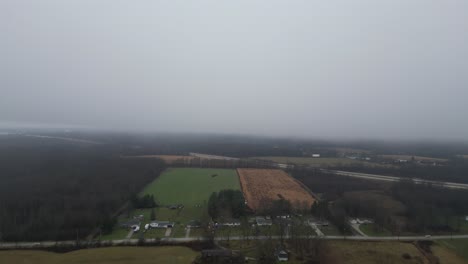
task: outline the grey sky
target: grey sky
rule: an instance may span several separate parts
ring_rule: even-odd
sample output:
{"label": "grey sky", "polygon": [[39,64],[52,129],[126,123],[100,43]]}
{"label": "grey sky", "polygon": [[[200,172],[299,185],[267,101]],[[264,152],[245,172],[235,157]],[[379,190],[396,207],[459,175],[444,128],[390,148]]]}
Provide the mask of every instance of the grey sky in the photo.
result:
{"label": "grey sky", "polygon": [[242,133],[306,137],[411,138],[468,138],[468,1],[436,0],[342,1],[128,1],[0,0],[0,121],[11,122],[62,124],[127,130]]}

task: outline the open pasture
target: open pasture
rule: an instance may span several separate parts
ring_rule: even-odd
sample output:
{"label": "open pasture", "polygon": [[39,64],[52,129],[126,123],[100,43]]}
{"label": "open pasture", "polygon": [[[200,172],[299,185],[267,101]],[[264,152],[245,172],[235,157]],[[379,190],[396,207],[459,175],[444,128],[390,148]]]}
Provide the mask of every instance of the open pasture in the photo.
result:
{"label": "open pasture", "polygon": [[100,264],[130,264],[134,263],[143,264],[148,263],[173,264],[189,264],[194,260],[198,253],[187,247],[173,246],[165,246],[161,247],[115,247],[79,250],[66,253],[57,253],[42,251],[26,250],[0,251],[0,263],[46,264],[57,264],[61,263],[74,264],[83,264],[87,263]]}
{"label": "open pasture", "polygon": [[208,199],[212,192],[217,192],[226,189],[240,190],[239,181],[235,170],[227,169],[181,168],[169,168],[155,180],[144,188],[141,195],[149,194],[154,196],[158,203],[163,206],[168,205],[180,204],[187,206],[203,205]]}
{"label": "open pasture", "polygon": [[249,207],[254,210],[257,210],[262,207],[263,200],[264,201],[278,200],[282,198],[291,202],[292,205],[296,208],[300,208],[304,207],[309,208],[315,200],[310,193],[303,188],[299,183],[285,172],[281,170],[271,169],[238,169],[239,178],[241,183],[243,193]]}

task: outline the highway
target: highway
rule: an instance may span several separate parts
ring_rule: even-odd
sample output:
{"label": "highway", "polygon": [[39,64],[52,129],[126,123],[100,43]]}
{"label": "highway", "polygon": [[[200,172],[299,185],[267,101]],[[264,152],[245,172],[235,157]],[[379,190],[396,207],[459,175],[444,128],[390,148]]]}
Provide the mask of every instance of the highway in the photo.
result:
{"label": "highway", "polygon": [[321,169],[322,172],[331,173],[337,175],[363,179],[372,180],[384,181],[391,182],[397,182],[401,180],[405,180],[411,179],[417,184],[431,184],[435,186],[439,186],[447,188],[456,189],[463,189],[468,190],[468,184],[457,183],[449,182],[442,182],[438,181],[426,180],[414,178],[404,178],[392,176],[388,176],[372,174],[360,173],[344,171],[334,170]]}
{"label": "highway", "polygon": [[[428,237],[424,236],[387,236],[383,237],[361,236],[301,236],[300,238],[331,240],[369,241],[413,241],[424,240],[428,241],[452,239],[468,239],[468,235],[440,235],[438,236],[432,236]],[[0,249],[43,249],[56,247],[71,247],[76,245],[76,240],[69,240],[67,241],[60,241],[24,242],[12,243],[8,242],[4,243],[0,243]],[[150,244],[162,243],[165,244],[181,244],[190,242],[205,241],[209,240],[205,237],[182,237],[180,238],[143,239],[145,243]],[[216,237],[214,241],[239,240],[257,240],[280,239],[282,238],[279,236],[250,236],[248,237],[236,236],[230,237]],[[138,239],[125,239],[121,240],[106,240],[100,241],[100,246],[121,246],[138,245],[139,241]],[[83,246],[83,247],[97,245],[98,241],[96,239],[91,241],[80,241],[79,244]],[[289,239],[289,237],[283,236],[283,239]]]}

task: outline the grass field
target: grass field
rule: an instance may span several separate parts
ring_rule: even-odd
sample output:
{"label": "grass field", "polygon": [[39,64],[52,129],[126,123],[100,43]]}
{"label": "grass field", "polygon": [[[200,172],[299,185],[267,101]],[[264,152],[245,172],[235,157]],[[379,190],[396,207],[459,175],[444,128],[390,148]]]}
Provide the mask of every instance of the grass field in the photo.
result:
{"label": "grass field", "polygon": [[216,192],[225,189],[231,189],[240,190],[239,181],[235,170],[225,169],[209,169],[187,168],[171,168],[166,171],[144,189],[141,194],[153,194],[157,200],[161,205],[182,204],[187,207],[192,207],[196,205],[202,205],[206,203],[212,192]]}
{"label": "grass field", "polygon": [[468,264],[468,239],[456,239],[452,240],[442,240],[438,242],[439,244],[440,245],[454,252],[459,256],[463,258]]}
{"label": "grass field", "polygon": [[[329,263],[363,264],[384,263],[412,263],[417,264],[424,263],[424,257],[412,243],[390,242],[360,242],[338,241],[327,242],[329,249]],[[405,259],[401,256],[405,253],[409,254],[412,257],[409,259]]]}
{"label": "grass field", "polygon": [[301,165],[306,165],[320,167],[334,166],[343,165],[366,165],[372,167],[380,166],[384,166],[388,167],[390,165],[385,165],[358,160],[356,160],[345,158],[323,158],[301,157],[288,157],[274,156],[276,157],[270,156],[266,156],[262,157],[253,157],[253,159],[265,160],[272,161],[279,163],[289,163]]}
{"label": "grass field", "polygon": [[22,250],[20,251],[0,251],[0,263],[44,264],[59,264],[63,263],[72,264],[82,264],[86,263],[101,264],[144,264],[148,263],[169,264],[189,264],[194,260],[198,253],[186,247],[111,247],[110,248],[88,249],[75,251],[67,253],[55,253],[43,251]]}

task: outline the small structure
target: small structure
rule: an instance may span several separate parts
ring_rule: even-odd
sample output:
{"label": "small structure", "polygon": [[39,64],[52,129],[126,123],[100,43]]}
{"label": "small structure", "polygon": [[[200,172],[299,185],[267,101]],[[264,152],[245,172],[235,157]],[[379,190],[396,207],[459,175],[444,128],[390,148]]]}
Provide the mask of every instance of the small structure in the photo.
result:
{"label": "small structure", "polygon": [[467,217],[466,215],[465,220],[468,221],[468,216]]}
{"label": "small structure", "polygon": [[149,224],[151,228],[171,228],[175,225],[174,224],[173,222],[165,221],[153,221]]}
{"label": "small structure", "polygon": [[226,220],[221,223],[218,223],[218,225],[222,226],[233,227],[240,226],[241,224],[240,220],[234,219],[228,219],[230,220]]}
{"label": "small structure", "polygon": [[288,259],[288,254],[285,250],[281,249],[279,249],[275,251],[275,255],[278,261],[281,262],[288,261],[289,257]]}
{"label": "small structure", "polygon": [[322,226],[329,226],[329,222],[327,221],[323,221],[315,219],[309,219],[308,222],[309,225]]}
{"label": "small structure", "polygon": [[135,225],[131,226],[132,231],[134,232],[138,232],[140,230],[140,226],[138,225]]}
{"label": "small structure", "polygon": [[312,157],[315,158],[320,158],[320,154],[312,154]]}
{"label": "small structure", "polygon": [[172,210],[184,208],[185,207],[181,204],[171,204],[173,205],[168,205],[167,208]]}
{"label": "small structure", "polygon": [[129,221],[119,223],[119,226],[123,228],[131,228],[131,227],[136,225],[140,225],[140,220],[138,219],[130,219],[132,220],[127,220]]}
{"label": "small structure", "polygon": [[270,226],[272,225],[272,221],[271,219],[267,219],[263,217],[257,217],[256,216],[255,221],[258,227],[259,226]]}

